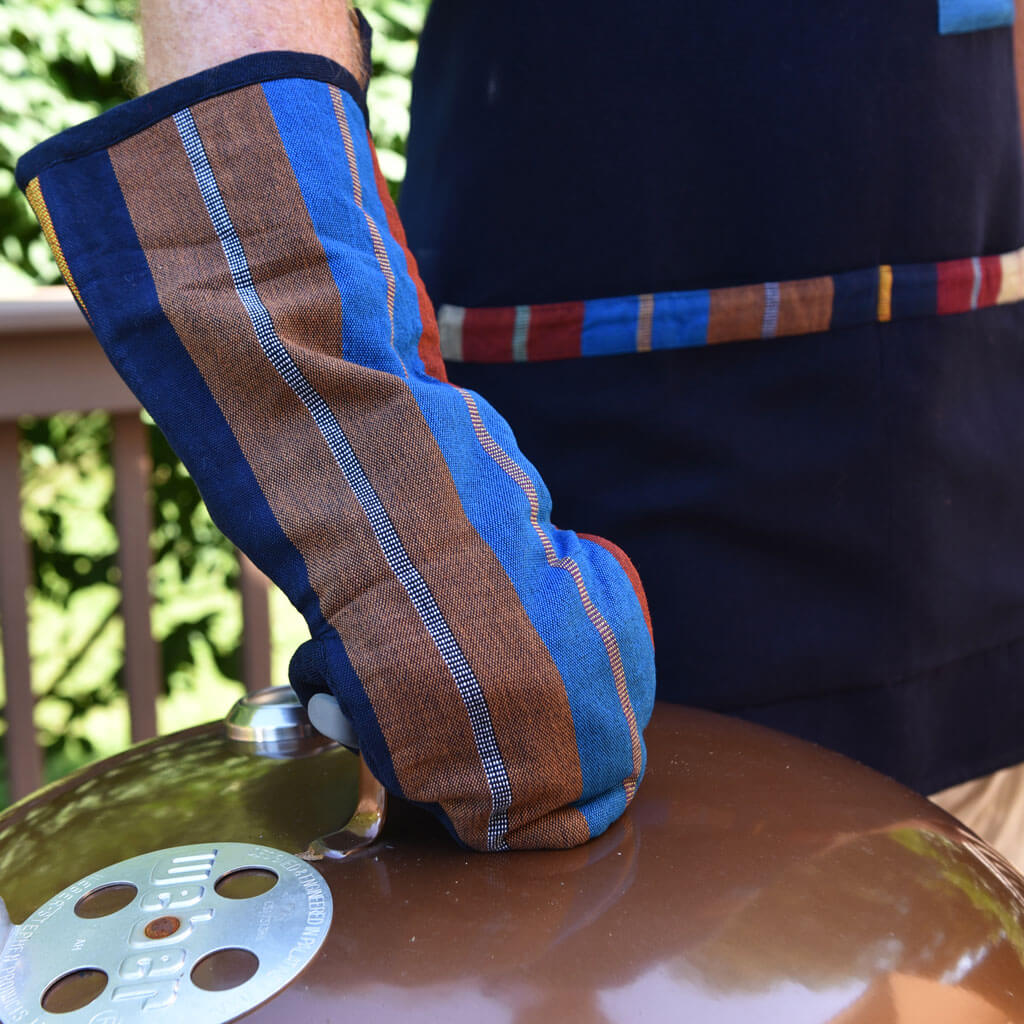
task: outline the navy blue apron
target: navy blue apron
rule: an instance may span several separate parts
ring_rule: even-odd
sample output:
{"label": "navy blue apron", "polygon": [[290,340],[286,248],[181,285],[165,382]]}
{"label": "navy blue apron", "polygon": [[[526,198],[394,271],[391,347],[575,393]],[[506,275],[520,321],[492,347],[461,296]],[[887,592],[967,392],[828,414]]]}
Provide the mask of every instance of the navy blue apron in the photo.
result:
{"label": "navy blue apron", "polygon": [[[507,361],[451,363],[451,379],[479,390],[505,414],[552,490],[555,521],[612,538],[632,556],[647,589],[655,632],[660,696],[766,723],[838,749],[927,792],[1024,759],[1024,318],[1014,255],[1024,243],[1024,198],[1012,45],[1012,1],[918,0],[775,4],[640,2],[629,7],[595,0],[507,5],[435,0],[421,41],[402,212],[410,242],[442,319],[510,324]],[[570,358],[543,333],[551,310],[615,296],[637,298],[637,353]],[[694,342],[686,322],[642,345],[644,301],[702,294],[729,295],[744,285],[760,290],[751,330],[714,345],[710,327]],[[809,279],[830,292],[826,319],[780,330],[787,300]],[[841,281],[876,282],[857,316],[840,317]],[[517,343],[521,315],[532,318],[528,345]]]}

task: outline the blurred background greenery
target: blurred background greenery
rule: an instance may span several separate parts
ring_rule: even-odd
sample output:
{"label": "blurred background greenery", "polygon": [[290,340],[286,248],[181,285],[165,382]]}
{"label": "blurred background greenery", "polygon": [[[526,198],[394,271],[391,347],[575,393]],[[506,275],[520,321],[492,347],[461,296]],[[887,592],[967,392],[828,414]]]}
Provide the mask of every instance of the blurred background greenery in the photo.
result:
{"label": "blurred background greenery", "polygon": [[[124,748],[129,738],[127,706],[122,683],[123,630],[119,614],[109,418],[102,412],[22,421],[23,526],[30,541],[34,572],[29,608],[34,690],[38,699],[36,722],[46,754],[46,777],[52,779],[92,759]],[[0,7],[0,297],[11,297],[38,285],[59,283],[59,274],[30,209],[14,183],[13,168],[18,157],[37,142],[134,95],[140,40],[135,20],[136,0],[2,0]],[[164,693],[157,711],[162,732],[218,717],[242,691],[240,680],[241,608],[236,588],[238,568],[231,546],[212,523],[186,473],[157,430],[149,426],[153,461],[153,626],[161,648]],[[428,0],[361,0],[360,5],[374,29],[374,76],[369,93],[373,128],[383,172],[396,193],[404,174],[410,75]],[[274,682],[284,682],[290,652],[304,637],[304,625],[277,591],[272,596]],[[8,801],[0,781],[0,808]],[[0,757],[0,780],[7,776]]]}

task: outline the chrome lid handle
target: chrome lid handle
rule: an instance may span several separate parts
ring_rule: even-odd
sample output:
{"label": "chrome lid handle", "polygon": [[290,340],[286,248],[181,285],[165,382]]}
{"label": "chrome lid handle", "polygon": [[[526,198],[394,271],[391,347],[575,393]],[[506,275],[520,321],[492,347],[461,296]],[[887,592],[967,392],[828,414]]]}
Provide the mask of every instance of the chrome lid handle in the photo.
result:
{"label": "chrome lid handle", "polygon": [[324,735],[313,726],[302,704],[289,686],[276,686],[248,694],[235,703],[225,718],[226,735],[239,750],[259,756],[280,759],[310,756],[335,745],[336,741]]}
{"label": "chrome lid handle", "polygon": [[386,820],[387,808],[387,792],[370,771],[364,760],[360,758],[359,792],[356,807],[348,823],[338,831],[314,840],[300,857],[307,860],[343,859],[369,846],[376,840]]}
{"label": "chrome lid handle", "polygon": [[[307,712],[290,686],[277,686],[244,696],[233,706],[226,719],[226,734],[237,748],[256,755],[278,759],[302,757],[342,744],[352,750],[357,742],[349,722],[333,699],[325,694],[314,710],[316,723],[324,729],[314,728]],[[370,771],[364,760],[360,758],[359,788],[355,810],[347,823],[337,831],[313,840],[301,857],[307,860],[344,859],[374,843],[384,824],[387,807],[387,792]]]}

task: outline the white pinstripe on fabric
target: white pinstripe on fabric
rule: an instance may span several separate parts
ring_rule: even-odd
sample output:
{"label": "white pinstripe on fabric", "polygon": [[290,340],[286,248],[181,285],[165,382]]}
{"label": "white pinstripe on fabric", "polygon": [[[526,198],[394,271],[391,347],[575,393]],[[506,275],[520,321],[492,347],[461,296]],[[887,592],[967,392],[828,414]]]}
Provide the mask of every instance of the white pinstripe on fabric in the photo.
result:
{"label": "white pinstripe on fabric", "polygon": [[328,405],[301,372],[278,337],[271,318],[254,285],[244,250],[227,210],[190,110],[186,108],[173,116],[205,205],[228,262],[235,289],[249,316],[261,347],[273,367],[307,408],[368,519],[387,562],[405,590],[455,682],[469,718],[474,739],[491,794],[492,805],[487,828],[487,847],[492,850],[507,850],[508,812],[511,802],[511,788],[506,768],[500,754],[491,718],[480,684],[423,578],[412,563],[386,511]]}
{"label": "white pinstripe on fabric", "polygon": [[778,317],[780,297],[780,287],[778,282],[766,282],[764,286],[764,310],[762,319],[761,338],[775,338],[778,327]]}

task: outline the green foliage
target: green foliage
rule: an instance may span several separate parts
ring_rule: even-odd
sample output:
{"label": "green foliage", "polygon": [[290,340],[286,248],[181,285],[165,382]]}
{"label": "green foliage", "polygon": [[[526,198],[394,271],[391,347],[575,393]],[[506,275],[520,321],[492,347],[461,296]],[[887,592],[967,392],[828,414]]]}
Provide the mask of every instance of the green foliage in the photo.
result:
{"label": "green foliage", "polygon": [[368,97],[373,132],[382,171],[395,193],[405,174],[405,154],[409,123],[409,104],[411,93],[411,75],[416,55],[417,45],[427,6],[427,0],[371,0],[360,5],[374,29],[373,60],[373,74]]}
{"label": "green foliage", "polygon": [[[117,539],[113,519],[113,474],[110,463],[111,424],[105,413],[65,415],[22,423],[23,524],[32,546],[34,585],[30,606],[33,682],[38,699],[37,720],[50,778],[89,758],[112,752],[128,742],[122,678],[123,628],[119,614]],[[15,159],[36,143],[131,96],[140,38],[134,20],[135,0],[0,0],[0,294],[59,281],[59,274],[29,206],[14,184]],[[163,727],[181,727],[223,709],[226,685],[240,676],[240,603],[235,592],[237,566],[231,546],[214,526],[189,477],[159,432],[150,428],[153,462],[153,624],[160,646],[166,695],[160,711]],[[370,0],[361,6],[374,28],[374,77],[370,91],[370,108],[382,169],[394,191],[404,175],[410,75],[427,0]],[[297,615],[285,629],[289,647],[297,641]],[[218,694],[218,704],[201,697]]]}
{"label": "green foliage", "polygon": [[16,158],[38,142],[127,98],[138,45],[131,0],[4,0],[0,7],[0,238],[0,290],[10,290],[18,284],[59,282],[57,269],[28,206],[14,183],[13,169]]}
{"label": "green foliage", "polygon": [[[135,0],[4,0],[0,6],[0,293],[34,283],[57,283],[61,278],[28,206],[15,184],[13,170],[17,158],[38,142],[131,97],[136,76],[135,63],[141,47],[134,18]],[[374,77],[370,92],[374,131],[383,172],[395,190],[405,174],[405,140],[408,130],[409,80],[427,0],[369,0],[361,5],[374,29]]]}

